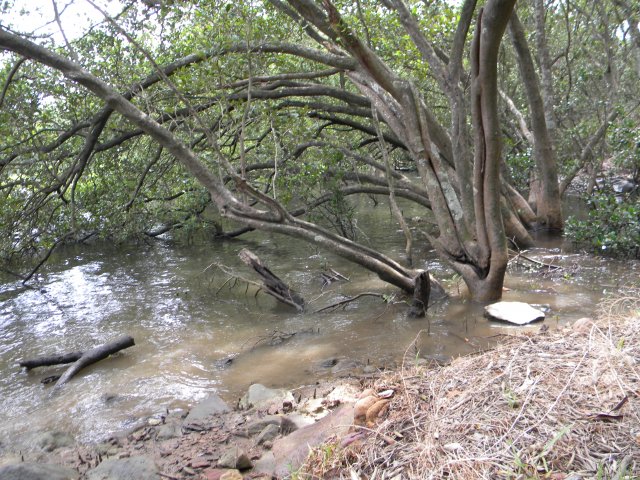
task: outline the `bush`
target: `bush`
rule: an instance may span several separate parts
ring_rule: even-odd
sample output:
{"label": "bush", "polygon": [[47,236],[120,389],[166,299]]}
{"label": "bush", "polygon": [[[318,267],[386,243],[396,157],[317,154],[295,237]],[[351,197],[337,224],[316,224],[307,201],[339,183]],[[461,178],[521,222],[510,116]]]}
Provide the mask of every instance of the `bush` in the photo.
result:
{"label": "bush", "polygon": [[640,199],[636,196],[621,200],[610,194],[597,194],[590,198],[589,203],[591,209],[586,220],[581,220],[571,217],[566,221],[565,236],[573,241],[578,246],[592,249],[595,253],[618,256],[640,258]]}

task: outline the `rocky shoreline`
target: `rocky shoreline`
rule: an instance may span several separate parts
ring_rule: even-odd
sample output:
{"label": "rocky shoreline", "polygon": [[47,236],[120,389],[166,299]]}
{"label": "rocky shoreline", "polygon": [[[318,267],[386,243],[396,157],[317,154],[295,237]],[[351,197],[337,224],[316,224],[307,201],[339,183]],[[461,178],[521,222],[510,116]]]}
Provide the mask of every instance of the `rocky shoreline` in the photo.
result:
{"label": "rocky shoreline", "polygon": [[354,407],[362,393],[366,379],[350,377],[290,390],[268,388],[260,384],[251,385],[244,397],[232,408],[214,393],[187,411],[179,409],[143,419],[134,428],[113,435],[105,442],[93,445],[75,445],[72,437],[63,432],[48,432],[39,439],[32,452],[0,456],[0,480],[103,480],[154,479],[231,480],[283,478],[289,476],[303,463],[312,447],[322,444],[332,437],[346,441],[354,423]]}

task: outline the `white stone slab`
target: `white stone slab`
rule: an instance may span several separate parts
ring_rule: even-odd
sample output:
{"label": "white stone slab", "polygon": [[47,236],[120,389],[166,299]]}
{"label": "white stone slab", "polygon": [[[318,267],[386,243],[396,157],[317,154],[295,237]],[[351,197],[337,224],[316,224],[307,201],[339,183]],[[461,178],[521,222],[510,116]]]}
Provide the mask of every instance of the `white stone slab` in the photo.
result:
{"label": "white stone slab", "polygon": [[485,309],[485,314],[491,319],[503,321],[519,325],[525,325],[532,322],[542,320],[545,318],[545,313],[524,302],[512,302],[502,301],[486,306]]}

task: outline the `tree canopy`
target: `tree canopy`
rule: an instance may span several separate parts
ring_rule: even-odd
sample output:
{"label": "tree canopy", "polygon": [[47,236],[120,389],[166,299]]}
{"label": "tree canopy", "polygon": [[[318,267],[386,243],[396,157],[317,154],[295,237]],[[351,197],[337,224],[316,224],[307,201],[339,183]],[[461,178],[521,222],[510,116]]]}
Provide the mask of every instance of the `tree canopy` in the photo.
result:
{"label": "tree canopy", "polygon": [[[62,2],[47,20],[63,34],[41,35],[22,27],[18,2],[5,2],[0,27],[0,134],[0,255],[6,263],[35,255],[40,262],[59,244],[99,237],[121,240],[137,236],[156,237],[172,230],[206,230],[219,237],[238,236],[254,229],[273,231],[321,246],[365,267],[402,289],[413,294],[422,263],[411,255],[414,242],[427,242],[464,278],[474,299],[499,299],[507,260],[507,240],[521,247],[533,245],[530,228],[563,229],[564,220],[559,199],[576,179],[584,179],[591,190],[607,161],[639,177],[637,86],[640,73],[640,7],[633,2],[514,0],[464,1],[460,7],[446,1],[358,0],[354,2],[299,0],[256,2],[189,2],[167,1],[121,2],[118,12],[107,13],[99,4],[85,0],[99,21],[77,35]],[[350,195],[386,196],[406,238],[406,257],[398,260],[360,244],[350,221],[354,215]],[[404,198],[419,205],[433,226],[415,239],[395,199]]]}

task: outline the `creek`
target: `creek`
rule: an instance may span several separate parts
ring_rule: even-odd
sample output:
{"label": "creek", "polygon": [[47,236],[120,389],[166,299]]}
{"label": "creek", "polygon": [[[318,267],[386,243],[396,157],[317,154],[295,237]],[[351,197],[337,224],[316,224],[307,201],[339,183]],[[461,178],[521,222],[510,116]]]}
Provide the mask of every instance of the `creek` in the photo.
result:
{"label": "creek", "polygon": [[[0,451],[27,448],[38,433],[51,430],[69,431],[81,442],[98,441],[144,417],[191,405],[214,391],[233,404],[254,381],[270,386],[293,387],[331,376],[331,370],[320,366],[329,359],[346,358],[379,368],[393,367],[421,356],[442,359],[471,353],[508,334],[523,330],[487,321],[481,306],[456,298],[433,305],[425,319],[407,319],[406,306],[393,296],[399,292],[362,269],[307,244],[277,235],[252,233],[238,240],[184,244],[169,241],[132,246],[95,245],[60,249],[38,275],[28,290],[9,276],[0,277]],[[503,298],[550,306],[546,321],[550,329],[592,314],[603,294],[638,278],[639,263],[597,258],[563,250],[558,239],[540,239],[542,247],[526,252],[529,257],[564,267],[551,277],[519,268],[510,269]],[[83,350],[112,340],[127,333],[135,338],[136,346],[85,369],[52,397],[51,386],[40,383],[41,378],[63,372],[65,367],[45,367],[26,372],[17,365],[19,360],[45,354]],[[245,246],[254,252],[309,302],[307,313],[298,313],[243,285],[234,285],[212,264],[224,264],[247,278],[257,279],[236,255]],[[359,216],[360,241],[379,248],[395,258],[402,258],[403,239],[386,206],[379,206]],[[457,292],[455,277],[431,252],[416,249],[414,253],[436,277],[450,280],[446,284],[450,291]],[[317,309],[361,292],[383,292],[391,301],[366,296],[342,309],[313,314]],[[351,280],[323,286],[320,273],[330,266]],[[281,345],[265,345],[274,332],[298,333]],[[238,353],[229,366],[220,360]],[[541,324],[523,328],[537,331]]]}

